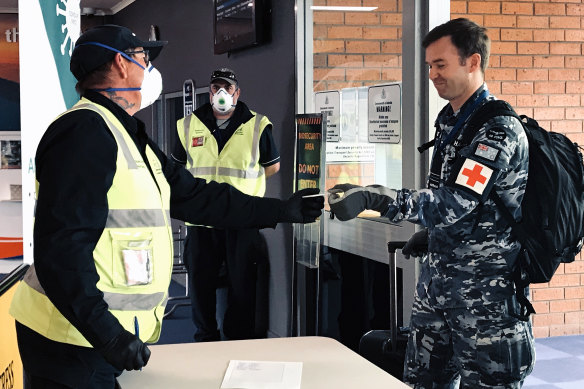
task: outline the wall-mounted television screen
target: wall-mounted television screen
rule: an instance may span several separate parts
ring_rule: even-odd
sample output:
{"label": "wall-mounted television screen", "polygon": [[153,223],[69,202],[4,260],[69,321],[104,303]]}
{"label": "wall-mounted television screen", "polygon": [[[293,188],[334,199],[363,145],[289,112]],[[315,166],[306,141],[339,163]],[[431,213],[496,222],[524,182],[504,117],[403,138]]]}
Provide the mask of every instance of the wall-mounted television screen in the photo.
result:
{"label": "wall-mounted television screen", "polygon": [[267,26],[269,21],[268,16],[269,11],[268,0],[214,0],[214,50],[215,54],[219,54],[237,50],[247,47],[264,43],[268,38]]}

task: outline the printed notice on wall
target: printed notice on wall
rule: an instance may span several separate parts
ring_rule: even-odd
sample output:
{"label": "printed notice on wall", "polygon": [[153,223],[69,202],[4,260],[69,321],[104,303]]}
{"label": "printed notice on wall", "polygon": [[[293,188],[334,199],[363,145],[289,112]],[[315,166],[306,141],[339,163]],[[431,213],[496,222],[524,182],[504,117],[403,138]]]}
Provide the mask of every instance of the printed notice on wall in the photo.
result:
{"label": "printed notice on wall", "polygon": [[375,161],[375,145],[367,143],[352,143],[344,142],[327,146],[327,163],[341,163],[358,162],[362,163]]}
{"label": "printed notice on wall", "polygon": [[314,102],[315,100],[315,112],[319,112],[323,114],[323,119],[326,130],[326,142],[339,142],[340,138],[340,91],[327,91],[325,92],[321,92],[315,93]]}
{"label": "printed notice on wall", "polygon": [[194,82],[189,79],[184,81],[183,86],[183,111],[184,117],[188,116],[194,111],[195,101]]}
{"label": "printed notice on wall", "polygon": [[388,143],[395,144],[400,143],[401,137],[401,84],[390,84],[370,87],[368,91],[368,141],[372,143]]}

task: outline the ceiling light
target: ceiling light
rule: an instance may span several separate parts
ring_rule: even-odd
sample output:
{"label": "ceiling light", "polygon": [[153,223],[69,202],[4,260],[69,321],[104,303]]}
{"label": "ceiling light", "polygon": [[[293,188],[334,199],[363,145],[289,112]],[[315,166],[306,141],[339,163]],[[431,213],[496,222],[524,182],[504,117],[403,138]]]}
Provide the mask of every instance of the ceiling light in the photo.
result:
{"label": "ceiling light", "polygon": [[310,8],[315,11],[342,11],[347,12],[351,11],[356,12],[365,12],[372,11],[378,8],[379,7],[369,7],[349,6],[311,6]]}

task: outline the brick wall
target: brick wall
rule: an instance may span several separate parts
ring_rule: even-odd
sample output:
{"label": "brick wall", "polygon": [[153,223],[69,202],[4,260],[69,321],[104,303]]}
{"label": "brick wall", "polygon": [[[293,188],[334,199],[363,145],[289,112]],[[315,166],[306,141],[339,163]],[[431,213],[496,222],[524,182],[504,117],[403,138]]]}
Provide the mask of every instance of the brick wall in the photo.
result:
{"label": "brick wall", "polygon": [[[478,1],[451,1],[451,17],[466,17],[488,28],[492,42],[490,64],[486,77],[491,92],[512,104],[519,113],[534,117],[544,128],[565,134],[580,144],[584,144],[584,5],[578,0],[551,0],[501,1],[482,0]],[[402,0],[315,0],[314,5],[335,5],[378,6],[377,11],[368,13],[314,12],[314,91],[378,84],[401,79]],[[584,334],[584,261],[581,255],[574,263],[561,265],[551,283],[532,286],[532,300],[537,313],[533,319],[535,337],[541,337],[576,334]],[[345,171],[335,166],[333,174]]]}
{"label": "brick wall", "polygon": [[402,23],[402,1],[394,0],[314,0],[314,5],[345,6],[378,6],[376,12],[341,12],[315,11],[313,16],[314,26],[314,59],[314,90],[318,91],[379,84],[383,82],[401,80],[402,49],[401,45]]}
{"label": "brick wall", "polygon": [[[314,91],[333,90],[379,84],[385,82],[401,80],[402,54],[402,0],[314,0],[314,5],[344,6],[377,6],[376,12],[341,12],[315,11],[313,17],[314,27],[313,31]],[[326,188],[342,182],[364,185],[374,184],[374,164],[352,163],[350,164],[327,164]]]}

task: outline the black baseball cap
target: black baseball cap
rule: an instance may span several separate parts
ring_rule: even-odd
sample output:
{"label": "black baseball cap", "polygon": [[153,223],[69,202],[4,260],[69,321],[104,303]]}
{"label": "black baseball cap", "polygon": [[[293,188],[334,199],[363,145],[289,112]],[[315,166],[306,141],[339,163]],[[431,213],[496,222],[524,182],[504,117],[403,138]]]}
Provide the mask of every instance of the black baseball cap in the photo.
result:
{"label": "black baseball cap", "polygon": [[154,60],[159,54],[166,41],[142,41],[129,29],[122,26],[109,24],[95,27],[88,30],[81,35],[75,43],[75,47],[71,56],[70,69],[77,80],[81,80],[88,74],[100,66],[112,60],[117,52],[111,49],[112,48],[123,52],[131,48],[142,47],[149,51],[149,56],[150,60]]}
{"label": "black baseball cap", "polygon": [[238,81],[236,76],[233,70],[226,68],[219,68],[212,72],[210,83],[212,83],[216,80],[220,79],[226,81],[232,85],[237,85]]}

